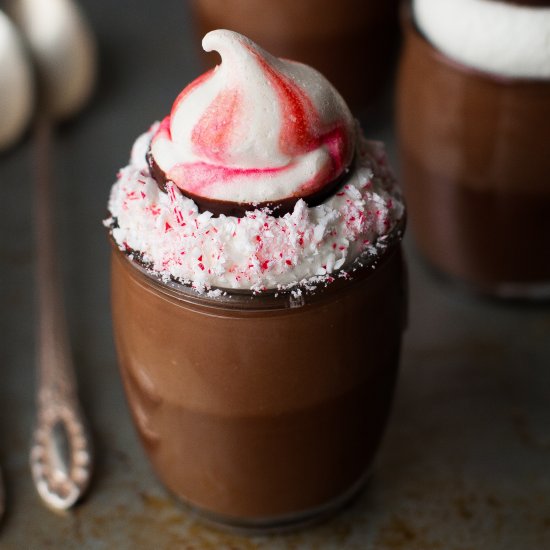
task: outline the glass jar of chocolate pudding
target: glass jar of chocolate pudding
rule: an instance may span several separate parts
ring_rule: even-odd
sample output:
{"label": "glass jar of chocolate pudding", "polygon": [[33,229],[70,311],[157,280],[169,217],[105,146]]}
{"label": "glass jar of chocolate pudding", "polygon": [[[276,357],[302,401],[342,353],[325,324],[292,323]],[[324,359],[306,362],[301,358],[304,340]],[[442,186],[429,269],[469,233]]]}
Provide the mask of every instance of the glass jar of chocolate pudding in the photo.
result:
{"label": "glass jar of chocolate pudding", "polygon": [[550,79],[501,76],[463,64],[444,54],[423,36],[408,13],[403,19],[405,42],[399,72],[397,96],[397,128],[401,161],[401,170],[413,233],[420,252],[440,272],[476,291],[499,297],[536,299],[550,297],[550,153]]}
{"label": "glass jar of chocolate pudding", "polygon": [[362,487],[369,473],[385,427],[393,395],[405,316],[404,277],[400,243],[403,221],[388,236],[386,250],[368,260],[360,256],[352,270],[328,284],[308,285],[307,289],[282,292],[270,290],[259,293],[239,289],[201,295],[182,283],[164,282],[113,244],[112,251],[112,302],[116,347],[127,396],[137,429],[157,475],[169,490],[209,520],[228,526],[254,530],[287,529],[318,520],[336,511]]}
{"label": "glass jar of chocolate pudding", "polygon": [[[399,30],[398,19],[398,0],[341,0],[337,2],[329,0],[193,0],[191,4],[199,37],[212,29],[221,28],[231,29],[246,35],[279,57],[297,60],[315,67],[333,83],[353,110],[357,112],[365,108],[386,86],[393,72],[397,55]],[[204,59],[211,65],[217,62],[215,56],[210,55]]]}

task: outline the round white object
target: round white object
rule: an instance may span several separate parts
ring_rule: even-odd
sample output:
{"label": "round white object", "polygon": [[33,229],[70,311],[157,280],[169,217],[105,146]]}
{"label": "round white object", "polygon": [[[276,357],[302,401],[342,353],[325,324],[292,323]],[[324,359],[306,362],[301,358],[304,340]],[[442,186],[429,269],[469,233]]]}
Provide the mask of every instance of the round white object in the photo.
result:
{"label": "round white object", "polygon": [[60,119],[69,117],[81,109],[91,94],[96,76],[96,48],[92,33],[78,6],[71,0],[19,0],[14,7],[13,13],[14,19],[26,36],[39,70],[48,106],[53,116]]}
{"label": "round white object", "polygon": [[0,11],[0,141],[0,151],[8,148],[18,140],[28,124],[33,112],[34,92],[34,86],[31,63],[26,54],[23,43],[14,25],[6,15]]}

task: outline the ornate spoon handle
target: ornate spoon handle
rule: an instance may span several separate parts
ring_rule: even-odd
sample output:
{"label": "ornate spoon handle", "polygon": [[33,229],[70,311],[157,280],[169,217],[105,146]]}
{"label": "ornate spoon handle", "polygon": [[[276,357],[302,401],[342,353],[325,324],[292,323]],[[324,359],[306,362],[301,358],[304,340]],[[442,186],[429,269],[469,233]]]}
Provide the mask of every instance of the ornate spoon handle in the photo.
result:
{"label": "ornate spoon handle", "polygon": [[92,467],[91,443],[77,396],[76,381],[71,358],[66,319],[62,300],[61,281],[57,266],[55,244],[55,228],[53,210],[53,184],[51,158],[53,125],[47,115],[38,116],[36,131],[37,160],[36,164],[35,211],[37,258],[38,316],[38,356],[37,419],[30,456],[31,469],[35,485],[44,502],[55,510],[67,510],[83,495],[89,483]]}

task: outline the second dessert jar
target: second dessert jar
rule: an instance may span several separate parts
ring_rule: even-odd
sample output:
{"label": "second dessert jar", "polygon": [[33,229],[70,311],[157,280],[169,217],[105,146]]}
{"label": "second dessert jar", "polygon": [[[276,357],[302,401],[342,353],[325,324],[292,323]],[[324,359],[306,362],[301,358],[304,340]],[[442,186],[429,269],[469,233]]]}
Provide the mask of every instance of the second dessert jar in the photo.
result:
{"label": "second dessert jar", "polygon": [[478,291],[502,297],[537,298],[550,296],[550,156],[550,43],[547,38],[550,27],[550,3],[537,1],[520,3],[488,0],[417,0],[412,4],[413,14],[404,16],[405,44],[400,66],[397,95],[397,127],[404,185],[414,237],[422,254],[440,271]]}

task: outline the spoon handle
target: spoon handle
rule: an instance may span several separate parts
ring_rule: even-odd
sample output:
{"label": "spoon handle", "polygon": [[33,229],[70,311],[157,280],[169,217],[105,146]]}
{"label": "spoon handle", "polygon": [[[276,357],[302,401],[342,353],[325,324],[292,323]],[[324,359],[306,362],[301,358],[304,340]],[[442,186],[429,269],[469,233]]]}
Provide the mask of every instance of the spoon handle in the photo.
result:
{"label": "spoon handle", "polygon": [[53,123],[47,115],[41,114],[36,123],[36,169],[34,194],[37,256],[37,277],[38,297],[37,416],[30,456],[31,471],[37,491],[46,504],[55,510],[65,510],[73,506],[86,490],[91,476],[92,464],[91,441],[78,400],[75,376],[71,356],[67,325],[63,304],[60,277],[57,261],[53,199],[54,187],[52,173]]}

